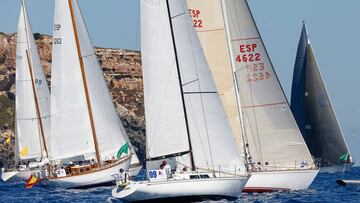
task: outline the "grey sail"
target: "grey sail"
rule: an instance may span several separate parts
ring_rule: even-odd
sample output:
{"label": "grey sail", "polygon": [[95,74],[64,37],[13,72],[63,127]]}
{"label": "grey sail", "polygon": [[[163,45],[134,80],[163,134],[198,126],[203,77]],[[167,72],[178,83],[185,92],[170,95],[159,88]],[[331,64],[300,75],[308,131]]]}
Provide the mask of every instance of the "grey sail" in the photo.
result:
{"label": "grey sail", "polygon": [[291,100],[291,108],[308,147],[311,153],[320,164],[320,166],[325,167],[351,162],[351,158],[333,108],[320,73],[313,50],[307,35],[305,23],[304,24],[299,44],[294,70]]}

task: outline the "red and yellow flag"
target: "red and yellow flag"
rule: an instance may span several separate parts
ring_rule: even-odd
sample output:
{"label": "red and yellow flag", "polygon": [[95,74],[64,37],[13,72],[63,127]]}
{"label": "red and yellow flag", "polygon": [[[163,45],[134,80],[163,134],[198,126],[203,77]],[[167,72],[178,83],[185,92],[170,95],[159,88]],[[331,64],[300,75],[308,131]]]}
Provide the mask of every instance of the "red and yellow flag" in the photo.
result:
{"label": "red and yellow flag", "polygon": [[26,185],[26,189],[32,188],[35,184],[37,184],[40,180],[33,175],[31,175],[27,181]]}

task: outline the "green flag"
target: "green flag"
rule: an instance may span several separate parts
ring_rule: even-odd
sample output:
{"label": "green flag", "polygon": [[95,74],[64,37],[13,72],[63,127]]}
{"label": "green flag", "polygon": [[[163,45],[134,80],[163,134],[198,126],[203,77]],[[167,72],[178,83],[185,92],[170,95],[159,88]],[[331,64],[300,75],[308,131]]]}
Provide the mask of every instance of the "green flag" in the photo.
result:
{"label": "green flag", "polygon": [[344,153],[346,154],[341,155],[339,159],[339,160],[343,161],[347,161],[348,159],[349,153]]}
{"label": "green flag", "polygon": [[129,145],[127,141],[118,151],[117,154],[117,158],[121,157],[124,152],[127,156],[128,154]]}

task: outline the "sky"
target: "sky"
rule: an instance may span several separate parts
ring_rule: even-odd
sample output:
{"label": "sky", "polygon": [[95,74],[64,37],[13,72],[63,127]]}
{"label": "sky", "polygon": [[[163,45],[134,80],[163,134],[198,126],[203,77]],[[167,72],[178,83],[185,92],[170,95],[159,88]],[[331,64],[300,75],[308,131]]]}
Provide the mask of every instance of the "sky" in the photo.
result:
{"label": "sky", "polygon": [[[290,94],[294,62],[303,19],[307,24],[308,31],[323,78],[347,142],[354,159],[360,164],[360,64],[356,62],[360,54],[360,0],[348,0],[344,1],[332,0],[248,0],[251,9],[264,42],[274,66],[276,72],[289,99]],[[100,47],[123,48],[140,50],[140,15],[139,0],[78,0],[81,8],[94,45]],[[28,14],[32,25],[33,31],[51,35],[52,27],[54,0],[26,0]],[[12,33],[16,31],[19,12],[20,0],[0,0],[0,32]]]}

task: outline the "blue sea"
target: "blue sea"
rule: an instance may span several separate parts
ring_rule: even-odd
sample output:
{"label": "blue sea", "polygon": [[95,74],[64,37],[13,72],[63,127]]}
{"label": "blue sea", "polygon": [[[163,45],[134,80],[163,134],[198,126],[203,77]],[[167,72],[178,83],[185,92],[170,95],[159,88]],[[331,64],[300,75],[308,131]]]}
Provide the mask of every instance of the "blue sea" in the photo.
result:
{"label": "blue sea", "polygon": [[[355,188],[339,186],[335,181],[338,179],[360,179],[360,167],[354,167],[351,172],[343,174],[342,173],[328,174],[319,174],[309,189],[300,191],[280,192],[272,193],[263,193],[243,194],[242,197],[234,202],[254,202],[258,203],[267,202],[293,202],[297,203],[306,202],[360,202],[360,188]],[[0,202],[71,202],[84,202],[88,203],[93,202],[121,202],[121,201],[111,197],[111,189],[114,187],[101,187],[83,190],[77,189],[71,189],[69,190],[57,188],[47,188],[36,184],[32,189],[25,189],[25,182],[0,182]],[[222,200],[221,202],[226,202],[226,200]]]}

